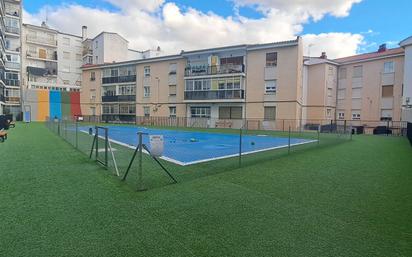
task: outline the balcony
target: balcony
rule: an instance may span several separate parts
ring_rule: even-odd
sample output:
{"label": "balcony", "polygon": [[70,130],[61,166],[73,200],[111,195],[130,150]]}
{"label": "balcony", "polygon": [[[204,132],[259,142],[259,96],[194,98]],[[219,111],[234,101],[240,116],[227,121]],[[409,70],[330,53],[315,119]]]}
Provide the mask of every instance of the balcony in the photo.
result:
{"label": "balcony", "polygon": [[220,90],[198,91],[185,91],[184,100],[235,100],[244,99],[244,90],[237,89],[235,90]]}
{"label": "balcony", "polygon": [[6,32],[18,35],[20,35],[20,28],[16,27],[8,26],[6,26]]}
{"label": "balcony", "polygon": [[82,53],[83,57],[89,55],[93,55],[93,50],[91,49],[83,49]]}
{"label": "balcony", "polygon": [[26,55],[27,58],[38,59],[44,60],[57,61],[57,51],[56,51],[51,54],[44,53],[40,52],[36,52],[28,51],[27,50]]}
{"label": "balcony", "polygon": [[57,40],[56,40],[53,38],[44,37],[32,35],[27,35],[26,37],[26,41],[29,42],[38,44],[42,44],[56,47],[57,45]]}
{"label": "balcony", "polygon": [[219,75],[226,74],[233,74],[244,73],[245,69],[245,66],[243,65],[225,64],[227,65],[213,66],[189,66],[185,68],[185,77],[196,76]]}
{"label": "balcony", "polygon": [[20,104],[20,97],[6,97],[8,96],[4,97],[5,103],[8,104]]}
{"label": "balcony", "polygon": [[102,84],[122,83],[132,82],[136,82],[136,75],[129,75],[131,76],[126,76],[110,77],[106,77],[102,78]]}
{"label": "balcony", "polygon": [[6,61],[5,66],[8,69],[20,70],[20,63]]}
{"label": "balcony", "polygon": [[136,100],[136,96],[134,95],[119,95],[117,96],[102,96],[102,102],[135,102]]}
{"label": "balcony", "polygon": [[10,86],[19,87],[20,85],[20,80],[15,80],[7,79],[2,80],[4,81],[5,85]]}

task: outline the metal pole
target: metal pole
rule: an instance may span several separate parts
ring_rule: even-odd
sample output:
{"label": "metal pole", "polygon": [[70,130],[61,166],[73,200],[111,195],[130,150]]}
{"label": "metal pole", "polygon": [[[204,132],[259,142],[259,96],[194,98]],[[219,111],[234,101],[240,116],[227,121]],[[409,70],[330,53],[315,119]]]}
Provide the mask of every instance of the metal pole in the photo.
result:
{"label": "metal pole", "polygon": [[95,134],[96,142],[95,147],[96,145],[96,150],[95,155],[97,161],[98,159],[98,148],[99,150],[98,145],[98,129],[96,125],[95,127]]}
{"label": "metal pole", "polygon": [[138,172],[138,182],[137,191],[144,191],[145,189],[143,185],[143,173],[142,160],[143,140],[143,134],[142,132],[138,132],[138,139],[139,155]]}
{"label": "metal pole", "polygon": [[241,167],[242,155],[242,128],[240,129],[239,138],[239,167]]}
{"label": "metal pole", "polygon": [[75,130],[76,128],[75,135],[75,146],[77,150],[78,148],[78,122],[76,118],[75,125]]}
{"label": "metal pole", "polygon": [[320,125],[318,126],[317,135],[317,143],[319,146],[320,142]]}
{"label": "metal pole", "polygon": [[105,131],[105,164],[107,170],[108,168],[108,128],[106,128]]}
{"label": "metal pole", "polygon": [[291,127],[289,126],[288,141],[288,154],[290,154],[290,150],[291,144],[290,146],[291,138]]}

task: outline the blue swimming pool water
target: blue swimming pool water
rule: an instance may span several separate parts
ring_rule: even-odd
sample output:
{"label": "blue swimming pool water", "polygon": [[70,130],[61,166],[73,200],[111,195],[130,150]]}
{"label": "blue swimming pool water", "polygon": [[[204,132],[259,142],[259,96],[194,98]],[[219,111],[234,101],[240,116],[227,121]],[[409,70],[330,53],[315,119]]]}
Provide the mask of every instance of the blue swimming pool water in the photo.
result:
{"label": "blue swimming pool water", "polygon": [[[164,148],[163,157],[181,165],[187,165],[216,159],[227,158],[239,154],[239,135],[233,134],[183,131],[156,129],[140,127],[112,126],[105,126],[109,128],[109,137],[111,141],[120,143],[134,148],[138,145],[137,132],[141,131],[150,135],[163,135],[164,139]],[[242,138],[242,153],[246,154],[278,148],[288,147],[288,138],[282,138],[270,136],[244,135]],[[313,140],[291,138],[291,145],[303,144],[314,142]],[[144,135],[143,140],[150,150],[149,137]],[[84,127],[80,129],[87,132],[89,127]]]}

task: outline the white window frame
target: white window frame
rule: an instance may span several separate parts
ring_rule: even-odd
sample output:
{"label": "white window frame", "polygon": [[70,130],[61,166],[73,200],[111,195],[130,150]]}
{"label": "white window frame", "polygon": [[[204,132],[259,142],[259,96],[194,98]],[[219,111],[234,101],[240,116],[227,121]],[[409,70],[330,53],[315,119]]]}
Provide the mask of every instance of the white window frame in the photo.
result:
{"label": "white window frame", "polygon": [[276,95],[277,91],[277,80],[268,80],[270,81],[265,81],[265,93],[267,94],[271,94]]}
{"label": "white window frame", "polygon": [[144,92],[143,96],[146,97],[150,97],[151,95],[151,90],[150,86],[146,85],[143,87],[143,92]]}
{"label": "white window frame", "polygon": [[389,73],[393,73],[395,69],[395,63],[392,61],[387,61],[389,62],[384,62],[384,69],[383,73],[385,74]]}
{"label": "white window frame", "polygon": [[151,75],[151,70],[150,66],[145,66],[144,69],[144,77],[150,77]]}

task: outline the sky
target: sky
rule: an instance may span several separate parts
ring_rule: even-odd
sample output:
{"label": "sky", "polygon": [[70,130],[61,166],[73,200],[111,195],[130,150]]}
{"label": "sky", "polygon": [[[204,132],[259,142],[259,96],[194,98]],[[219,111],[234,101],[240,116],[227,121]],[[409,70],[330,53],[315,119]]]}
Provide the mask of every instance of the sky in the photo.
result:
{"label": "sky", "polygon": [[412,31],[408,25],[412,24],[412,5],[410,0],[396,0],[390,1],[374,0],[211,0],[42,0],[25,0],[24,5],[23,22],[38,25],[47,18],[48,25],[63,32],[81,35],[81,25],[88,25],[88,36],[93,37],[102,31],[117,32],[129,41],[129,47],[136,50],[156,49],[159,45],[165,54],[175,54],[183,50],[191,50],[237,44],[245,44],[264,43],[294,39],[298,35],[303,37],[305,55],[318,56],[325,50],[329,58],[336,58],[360,53],[376,51],[380,44],[386,43],[389,48],[397,47],[398,42],[407,37],[412,35]]}

